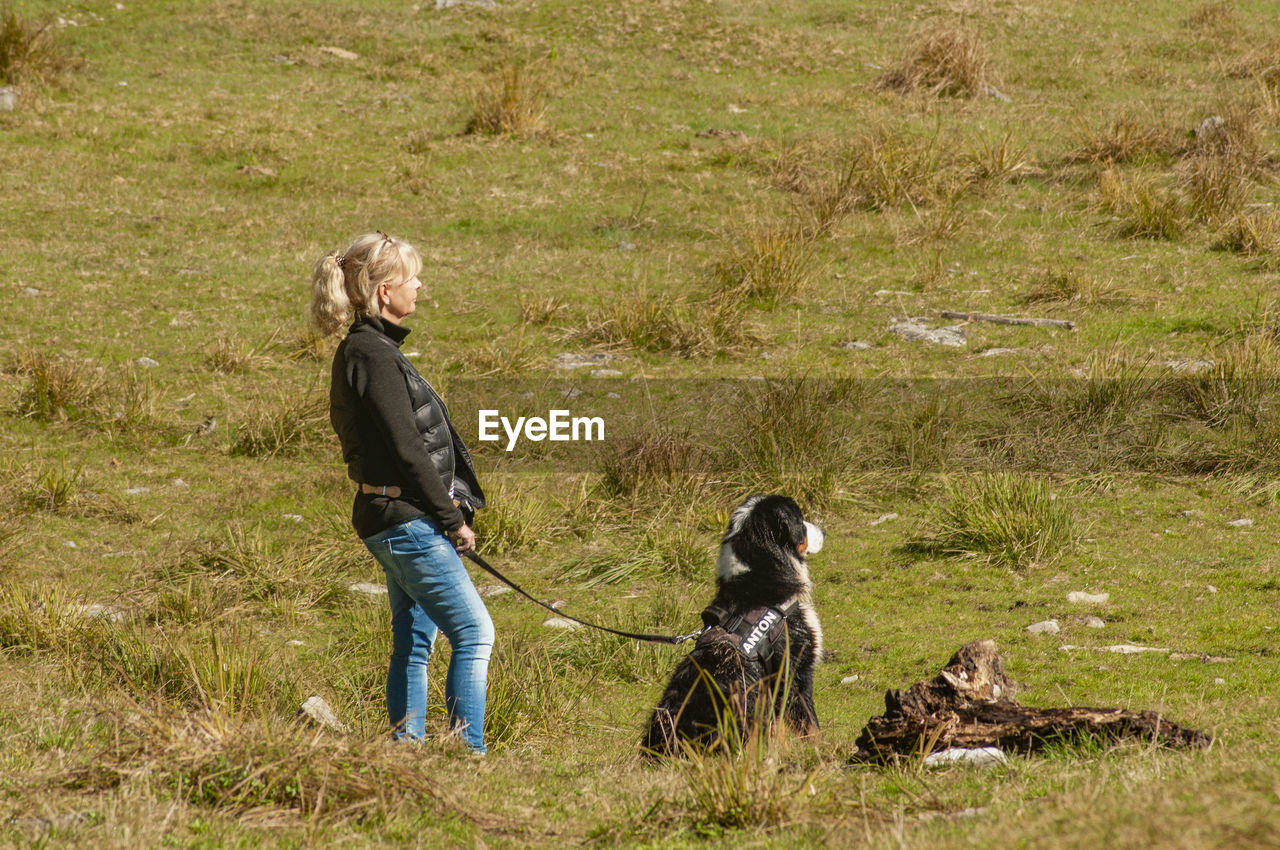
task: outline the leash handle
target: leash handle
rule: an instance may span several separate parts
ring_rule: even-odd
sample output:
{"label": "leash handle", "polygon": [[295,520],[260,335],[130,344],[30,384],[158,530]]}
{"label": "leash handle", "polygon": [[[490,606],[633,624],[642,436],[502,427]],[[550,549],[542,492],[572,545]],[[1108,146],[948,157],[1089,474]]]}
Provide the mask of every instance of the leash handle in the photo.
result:
{"label": "leash handle", "polygon": [[588,622],[561,611],[534,597],[491,565],[472,548],[461,553],[485,571],[523,596],[559,616],[589,628],[640,641],[677,645],[700,636],[707,629],[707,626],[685,635],[671,636],[628,632]]}

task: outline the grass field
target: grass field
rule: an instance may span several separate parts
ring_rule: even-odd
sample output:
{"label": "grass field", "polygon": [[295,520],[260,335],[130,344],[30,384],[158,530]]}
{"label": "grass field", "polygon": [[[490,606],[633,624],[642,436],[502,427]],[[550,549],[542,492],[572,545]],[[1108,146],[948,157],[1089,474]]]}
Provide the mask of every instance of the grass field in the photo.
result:
{"label": "grass field", "polygon": [[[1280,49],[1275,2],[1042,0],[854,2],[496,0],[496,7],[356,1],[28,2],[0,2],[0,245],[11,316],[0,341],[0,843],[39,847],[734,846],[1266,848],[1280,846],[1280,634],[1280,296]],[[499,636],[490,680],[490,756],[470,760],[444,740],[410,750],[384,740],[385,601],[349,589],[382,576],[347,524],[351,493],[326,416],[330,340],[317,339],[303,320],[313,260],[378,227],[422,249],[424,287],[406,349],[447,398],[494,498],[479,520],[480,550],[542,597],[619,628],[687,632],[712,594],[715,550],[730,510],[747,492],[789,492],[827,529],[827,548],[810,562],[830,656],[816,677],[821,741],[761,741],[737,755],[650,766],[637,753],[641,730],[680,651],[542,626],[546,613],[509,593],[489,599]],[[1027,705],[1149,708],[1216,736],[1207,752],[1065,744],[995,769],[850,764],[855,739],[888,690],[933,676],[963,642],[994,637]],[[604,443],[478,443],[476,410],[543,416],[554,406],[606,420]],[[963,325],[964,346],[907,340],[895,321],[911,318],[931,329]],[[327,699],[349,732],[323,731],[296,718],[308,696]],[[943,319],[943,311],[1073,321],[1074,329]],[[428,723],[443,731],[441,647]],[[1109,594],[1107,603],[1069,604],[1070,591]],[[1122,643],[1161,649],[1131,656],[1103,651]],[[1028,634],[1026,625],[1053,618],[1059,634]]]}

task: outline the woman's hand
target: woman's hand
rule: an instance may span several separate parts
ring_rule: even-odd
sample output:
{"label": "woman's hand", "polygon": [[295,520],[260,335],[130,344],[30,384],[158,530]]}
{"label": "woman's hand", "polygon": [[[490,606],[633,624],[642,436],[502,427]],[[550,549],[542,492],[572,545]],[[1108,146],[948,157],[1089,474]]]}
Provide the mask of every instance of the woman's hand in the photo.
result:
{"label": "woman's hand", "polygon": [[459,552],[475,551],[476,546],[476,536],[474,530],[467,525],[463,525],[462,527],[448,535]]}

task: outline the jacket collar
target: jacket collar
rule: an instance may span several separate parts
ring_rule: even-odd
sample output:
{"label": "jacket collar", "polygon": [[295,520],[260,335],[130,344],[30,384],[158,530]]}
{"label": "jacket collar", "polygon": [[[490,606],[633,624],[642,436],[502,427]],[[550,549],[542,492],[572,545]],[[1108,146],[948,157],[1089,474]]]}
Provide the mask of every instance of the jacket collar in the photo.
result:
{"label": "jacket collar", "polygon": [[352,323],[349,333],[366,332],[372,332],[379,333],[389,339],[398,347],[410,333],[410,329],[387,321],[379,316],[360,316]]}

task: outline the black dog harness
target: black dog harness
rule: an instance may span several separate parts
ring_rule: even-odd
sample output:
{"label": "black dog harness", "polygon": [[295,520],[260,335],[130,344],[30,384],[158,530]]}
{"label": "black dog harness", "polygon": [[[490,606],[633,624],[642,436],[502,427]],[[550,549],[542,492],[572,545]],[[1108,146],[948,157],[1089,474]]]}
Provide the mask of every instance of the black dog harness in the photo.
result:
{"label": "black dog harness", "polygon": [[794,600],[783,608],[761,607],[743,611],[715,605],[710,606],[701,613],[706,629],[698,642],[719,640],[719,636],[710,636],[708,632],[717,626],[727,632],[729,641],[748,659],[758,662],[770,675],[779,671],[787,644],[787,625],[786,618],[798,608],[798,602]]}

